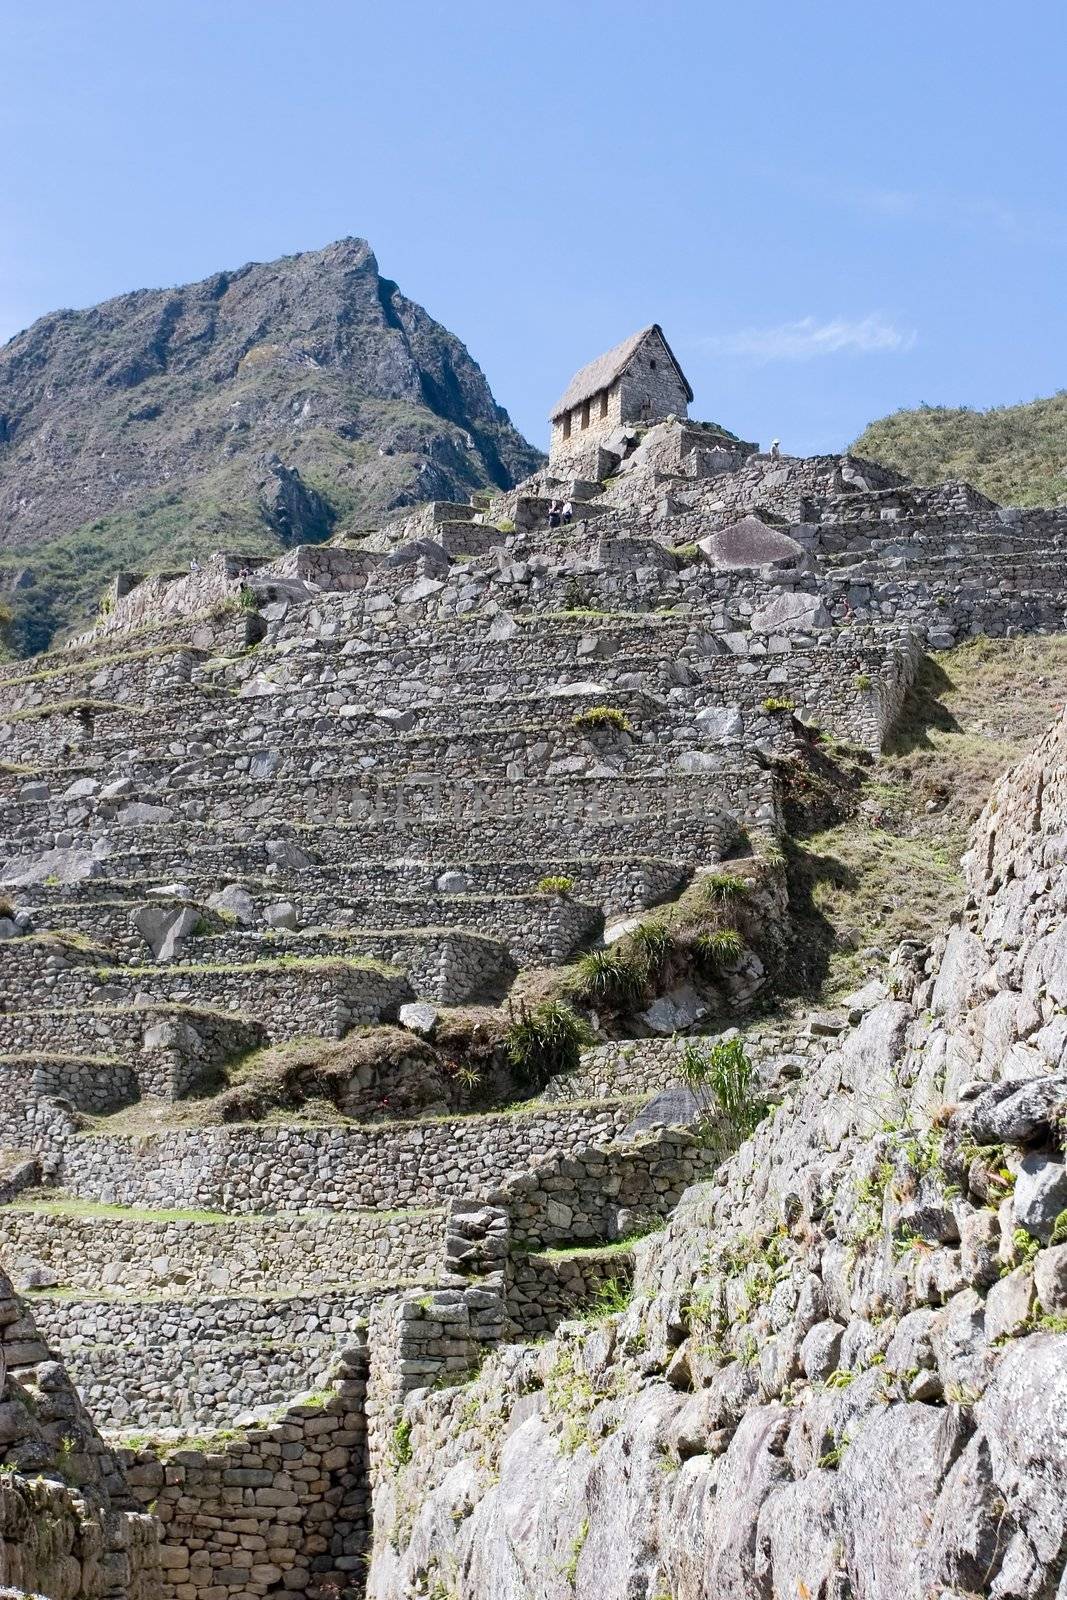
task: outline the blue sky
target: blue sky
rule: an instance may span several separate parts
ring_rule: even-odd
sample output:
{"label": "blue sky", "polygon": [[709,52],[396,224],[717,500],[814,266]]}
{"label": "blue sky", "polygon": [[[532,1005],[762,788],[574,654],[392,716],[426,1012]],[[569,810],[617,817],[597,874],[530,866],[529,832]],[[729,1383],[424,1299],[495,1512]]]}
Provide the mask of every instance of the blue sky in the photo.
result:
{"label": "blue sky", "polygon": [[1067,386],[1067,10],[1060,1],[924,0],[877,7],[818,0],[720,5],[710,0],[552,0],[531,4],[413,0],[48,0],[0,0],[0,339],[56,306],[81,306],[134,287],[172,284],[356,234],[370,238],[384,273],[464,339],[520,428],[544,444],[546,411],[575,368],[646,321],[660,320],[696,390],[694,413],[798,453],[842,446],[875,417],[904,404],[1008,404]]}

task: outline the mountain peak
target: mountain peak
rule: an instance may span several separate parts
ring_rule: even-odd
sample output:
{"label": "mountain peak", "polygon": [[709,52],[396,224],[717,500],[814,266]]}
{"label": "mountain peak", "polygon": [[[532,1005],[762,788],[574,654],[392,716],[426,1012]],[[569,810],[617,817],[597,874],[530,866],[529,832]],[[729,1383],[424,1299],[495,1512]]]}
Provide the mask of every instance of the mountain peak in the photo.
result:
{"label": "mountain peak", "polygon": [[[540,455],[517,433],[463,343],[382,275],[368,240],[349,236],[314,250],[221,271],[186,286],[132,291],[85,309],[50,312],[0,349],[0,592],[9,591],[16,614],[15,641],[24,650],[40,649],[60,630],[90,618],[105,577],[117,567],[165,568],[226,545],[264,554],[284,543],[372,525],[389,511],[430,498],[465,500],[480,487],[507,487],[536,468]],[[276,471],[262,465],[275,457],[300,489],[278,513]]]}

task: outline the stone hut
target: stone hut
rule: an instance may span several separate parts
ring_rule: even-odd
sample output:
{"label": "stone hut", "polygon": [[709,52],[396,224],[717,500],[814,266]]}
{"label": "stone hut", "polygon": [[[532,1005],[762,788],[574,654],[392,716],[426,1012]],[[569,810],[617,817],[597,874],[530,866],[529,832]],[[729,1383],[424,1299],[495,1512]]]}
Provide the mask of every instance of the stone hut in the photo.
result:
{"label": "stone hut", "polygon": [[691,388],[658,323],[637,332],[577,372],[551,414],[550,465],[570,463],[602,443],[619,425],[649,423],[674,415],[685,418],[693,395]]}

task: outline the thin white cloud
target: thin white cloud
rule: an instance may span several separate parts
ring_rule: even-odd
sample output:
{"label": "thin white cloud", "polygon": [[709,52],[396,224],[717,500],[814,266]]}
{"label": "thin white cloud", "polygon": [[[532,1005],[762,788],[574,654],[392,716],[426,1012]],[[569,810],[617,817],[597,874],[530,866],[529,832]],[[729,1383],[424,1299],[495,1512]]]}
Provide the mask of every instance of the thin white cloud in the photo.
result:
{"label": "thin white cloud", "polygon": [[760,363],[779,361],[804,361],[825,355],[899,353],[911,349],[917,338],[916,331],[899,329],[880,315],[872,314],[856,321],[838,317],[821,323],[812,316],[771,327],[742,329],[730,334],[714,336],[702,341],[704,347],[721,354],[736,356]]}

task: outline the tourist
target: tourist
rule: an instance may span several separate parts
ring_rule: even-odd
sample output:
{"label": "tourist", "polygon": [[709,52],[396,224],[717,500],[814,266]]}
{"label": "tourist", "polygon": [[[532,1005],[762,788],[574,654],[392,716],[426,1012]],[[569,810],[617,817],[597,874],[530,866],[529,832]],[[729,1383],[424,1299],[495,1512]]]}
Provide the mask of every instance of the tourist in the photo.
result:
{"label": "tourist", "polygon": [[552,499],[549,504],[548,519],[550,529],[557,529],[560,525],[560,508],[556,499]]}
{"label": "tourist", "polygon": [[564,525],[569,525],[573,519],[573,506],[571,500],[569,499],[562,504],[562,521]]}
{"label": "tourist", "polygon": [[770,450],[770,455],[772,459],[778,459],[780,455],[780,441],[777,439],[772,439]]}

